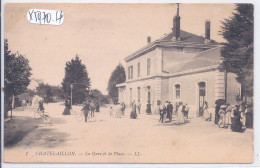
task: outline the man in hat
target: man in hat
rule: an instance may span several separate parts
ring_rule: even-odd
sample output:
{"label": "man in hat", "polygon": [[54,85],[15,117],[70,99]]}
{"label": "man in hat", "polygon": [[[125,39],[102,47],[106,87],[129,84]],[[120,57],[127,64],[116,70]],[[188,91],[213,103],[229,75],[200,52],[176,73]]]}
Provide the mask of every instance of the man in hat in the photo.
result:
{"label": "man in hat", "polygon": [[88,115],[90,108],[90,106],[87,100],[84,104],[84,105],[81,111],[83,111],[85,118],[85,122],[87,122]]}
{"label": "man in hat", "polygon": [[167,117],[169,118],[169,122],[173,121],[172,120],[173,106],[170,101],[166,101],[168,102],[167,107]]}

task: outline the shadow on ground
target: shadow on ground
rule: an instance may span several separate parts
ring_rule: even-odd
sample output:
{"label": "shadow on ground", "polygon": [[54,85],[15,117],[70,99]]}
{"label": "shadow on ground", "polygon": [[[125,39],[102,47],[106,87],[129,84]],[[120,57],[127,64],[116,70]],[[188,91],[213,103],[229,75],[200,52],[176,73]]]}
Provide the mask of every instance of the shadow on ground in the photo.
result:
{"label": "shadow on ground", "polygon": [[37,133],[36,131],[33,136],[30,136],[26,137],[21,141],[17,144],[19,145],[31,147],[40,147],[51,148],[59,146],[63,144],[67,139],[65,138],[69,136],[68,135],[67,133],[59,132],[54,129],[48,128],[43,128],[41,129],[37,129]]}
{"label": "shadow on ground", "polygon": [[[31,117],[15,116],[14,115],[13,119],[8,121],[4,123],[4,147],[6,148],[10,148],[16,146],[29,146],[27,147],[35,146],[50,147],[54,147],[66,141],[66,138],[67,134],[55,131],[50,124],[47,128],[45,128],[46,124],[43,124],[43,119],[41,119],[37,120]],[[52,124],[61,124],[66,122],[64,121],[59,118],[52,118],[51,120]]]}
{"label": "shadow on ground", "polygon": [[154,124],[153,126],[183,126],[190,123],[191,121],[188,119],[186,119],[184,124],[178,124],[176,120],[174,118],[171,122],[167,121],[163,123]]}

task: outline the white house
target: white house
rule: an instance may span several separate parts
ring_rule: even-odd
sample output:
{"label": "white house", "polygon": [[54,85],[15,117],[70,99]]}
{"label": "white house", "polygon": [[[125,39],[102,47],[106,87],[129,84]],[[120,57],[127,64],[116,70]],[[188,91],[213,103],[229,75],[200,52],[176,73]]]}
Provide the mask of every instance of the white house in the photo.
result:
{"label": "white house", "polygon": [[201,108],[204,104],[206,100],[211,108],[214,106],[217,99],[225,99],[228,103],[232,104],[236,103],[236,96],[240,93],[241,85],[235,80],[236,75],[226,72],[221,63],[221,49],[222,45],[210,39],[210,21],[205,21],[205,37],[200,36],[180,30],[180,18],[178,10],[176,15],[173,20],[173,25],[172,32],[159,39],[152,42],[149,36],[147,40],[148,44],[142,48],[125,58],[126,64],[127,65],[126,72],[127,79],[126,82],[117,85],[119,92],[119,102],[123,101],[127,104],[130,104],[133,100],[137,101],[140,100],[144,112],[147,102],[150,101],[153,108],[155,108],[157,100],[164,102],[168,100],[172,102],[175,105],[180,100],[190,106],[190,112],[189,116],[198,117],[203,115]]}

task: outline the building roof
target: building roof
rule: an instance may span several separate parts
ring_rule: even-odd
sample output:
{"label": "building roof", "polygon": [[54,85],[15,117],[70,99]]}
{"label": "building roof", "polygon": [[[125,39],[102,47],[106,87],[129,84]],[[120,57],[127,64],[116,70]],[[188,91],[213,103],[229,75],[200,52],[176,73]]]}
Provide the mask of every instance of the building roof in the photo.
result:
{"label": "building roof", "polygon": [[163,38],[158,39],[133,53],[125,58],[125,61],[129,61],[142,55],[154,49],[158,46],[165,47],[174,47],[172,46],[181,47],[192,47],[205,48],[210,49],[210,48],[218,46],[220,44],[211,39],[210,43],[205,43],[205,38],[201,36],[196,35],[182,30],[180,30],[180,40],[178,41],[171,40],[173,39],[173,32],[169,33],[162,37]]}
{"label": "building roof", "polygon": [[222,60],[221,57],[221,48],[223,47],[219,46],[221,47],[216,47],[202,52],[195,56],[191,59],[183,62],[172,68],[167,70],[171,73],[177,73],[191,70],[208,67],[220,64]]}

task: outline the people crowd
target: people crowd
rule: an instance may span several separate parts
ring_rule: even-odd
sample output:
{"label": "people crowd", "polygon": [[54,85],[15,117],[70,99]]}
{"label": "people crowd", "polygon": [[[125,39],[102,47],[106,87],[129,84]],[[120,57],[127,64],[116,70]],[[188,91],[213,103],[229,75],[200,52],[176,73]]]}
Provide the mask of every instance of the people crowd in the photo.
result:
{"label": "people crowd", "polygon": [[[243,132],[247,128],[253,128],[253,104],[247,104],[242,101],[235,105],[231,105],[224,100],[220,99],[215,102],[215,115],[210,109],[207,101],[205,101],[201,109],[203,113],[202,118],[206,121],[212,121],[220,128],[230,128],[234,132]],[[145,114],[150,115],[154,114],[159,116],[159,122],[162,123],[173,123],[177,125],[181,125],[186,123],[189,118],[189,112],[190,108],[188,104],[181,101],[175,102],[174,105],[168,100],[163,103],[158,99],[156,106],[153,106],[154,112],[152,109],[152,103],[148,100],[144,110],[142,109],[142,105],[139,99],[136,104],[134,99],[130,104],[130,119],[137,119],[138,115]],[[100,107],[99,102],[90,101],[86,101],[83,105],[82,111],[85,117],[85,122],[89,121],[88,120],[88,116],[94,117],[96,112],[100,112]],[[116,104],[109,106],[109,117],[121,118],[125,116],[126,105],[123,101]],[[69,115],[72,108],[70,100],[65,100],[65,108],[62,114],[65,115]],[[39,104],[39,109],[43,109],[43,105]],[[172,119],[174,115],[174,120]]]}
{"label": "people crowd", "polygon": [[[253,105],[249,103],[247,104],[246,102],[242,101],[234,105],[230,105],[230,104],[225,102],[225,100],[220,99],[215,102],[215,118],[214,123],[220,128],[229,128],[234,132],[242,132],[247,128],[253,128]],[[212,116],[208,109],[208,105],[206,101],[204,104],[203,111],[203,117],[205,121],[211,121],[212,117]]]}

